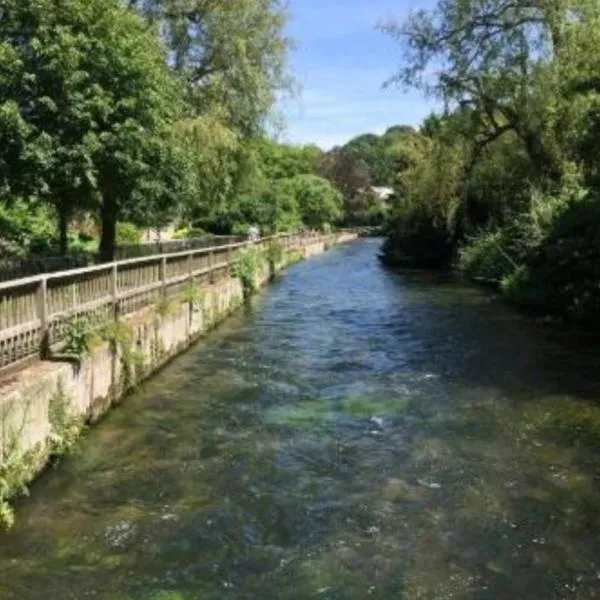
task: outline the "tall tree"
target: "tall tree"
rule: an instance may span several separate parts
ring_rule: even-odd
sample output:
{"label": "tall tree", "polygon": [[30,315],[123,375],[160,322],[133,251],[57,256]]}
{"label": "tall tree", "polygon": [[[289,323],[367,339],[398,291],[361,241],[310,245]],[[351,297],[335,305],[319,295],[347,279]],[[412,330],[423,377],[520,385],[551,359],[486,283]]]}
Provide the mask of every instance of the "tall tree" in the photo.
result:
{"label": "tall tree", "polygon": [[[0,77],[0,171],[6,195],[25,193],[41,196],[56,206],[60,216],[61,246],[66,250],[66,225],[75,209],[99,205],[102,225],[101,255],[108,260],[113,257],[117,222],[121,212],[136,199],[136,191],[154,181],[154,208],[159,184],[168,180],[165,176],[175,155],[165,148],[171,141],[168,129],[183,105],[179,88],[166,66],[163,48],[141,19],[128,10],[117,0],[40,0],[33,2],[5,0],[0,21],[0,53],[4,62]],[[172,197],[178,185],[162,185],[162,195]]]}
{"label": "tall tree", "polygon": [[[597,40],[599,9],[596,0],[440,0],[433,11],[418,11],[402,24],[392,20],[383,29],[402,42],[405,52],[404,66],[391,81],[418,87],[437,96],[451,105],[471,106],[478,130],[473,139],[473,153],[476,158],[488,144],[511,130],[518,136],[542,177],[555,181],[561,178],[561,141],[564,130],[557,108],[567,89],[568,79],[564,77],[565,69],[572,69],[574,62],[581,64],[581,58],[577,59],[582,43],[589,47],[584,32]],[[430,67],[437,65],[437,75],[432,76]]]}
{"label": "tall tree", "polygon": [[[204,172],[202,188],[197,212],[204,214],[221,214],[235,204],[236,196],[245,192],[246,185],[243,179],[253,172],[246,167],[253,161],[252,140],[261,135],[266,120],[275,102],[277,91],[290,85],[286,71],[287,53],[292,41],[283,34],[287,16],[285,3],[279,0],[133,0],[128,3],[159,28],[170,52],[169,64],[186,85],[190,111],[187,128],[189,142],[203,151],[198,154],[197,173]],[[215,164],[219,164],[223,178],[215,178]],[[216,134],[214,141],[204,144],[211,132]]]}
{"label": "tall tree", "polygon": [[358,195],[371,184],[371,178],[368,166],[356,153],[344,148],[335,148],[322,157],[318,168],[319,174],[333,183],[346,199],[352,199]]}

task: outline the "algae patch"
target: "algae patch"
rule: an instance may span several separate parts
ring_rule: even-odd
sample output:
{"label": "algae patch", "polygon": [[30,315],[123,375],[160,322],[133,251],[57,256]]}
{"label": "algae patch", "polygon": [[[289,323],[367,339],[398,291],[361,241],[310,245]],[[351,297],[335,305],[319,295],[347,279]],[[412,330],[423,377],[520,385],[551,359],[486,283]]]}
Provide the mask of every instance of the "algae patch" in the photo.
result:
{"label": "algae patch", "polygon": [[267,411],[264,416],[265,422],[272,425],[283,426],[305,429],[317,429],[331,425],[337,421],[352,419],[359,420],[386,417],[392,418],[409,407],[410,402],[407,398],[385,399],[380,399],[360,397],[350,397],[342,399],[327,399],[307,400],[292,404],[274,406]]}

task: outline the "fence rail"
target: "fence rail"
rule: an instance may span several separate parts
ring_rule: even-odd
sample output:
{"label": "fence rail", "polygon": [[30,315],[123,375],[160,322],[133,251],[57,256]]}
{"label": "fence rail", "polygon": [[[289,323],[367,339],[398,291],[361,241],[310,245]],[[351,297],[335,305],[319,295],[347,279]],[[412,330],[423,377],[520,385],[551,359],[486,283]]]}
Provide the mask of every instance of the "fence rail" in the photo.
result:
{"label": "fence rail", "polygon": [[[56,256],[36,255],[21,259],[11,258],[0,258],[0,281],[9,281],[15,279],[73,269],[101,263],[97,254],[93,252],[82,251],[64,256]],[[163,254],[228,245],[242,242],[248,238],[241,236],[207,236],[200,238],[192,238],[188,239],[127,245],[119,245],[115,251],[115,260],[119,261],[134,258]]]}
{"label": "fence rail", "polygon": [[162,298],[178,294],[191,282],[204,283],[218,274],[231,268],[238,250],[252,245],[265,250],[275,240],[286,250],[293,250],[310,243],[333,241],[338,235],[303,234],[278,236],[224,245],[135,258],[58,272],[38,275],[0,283],[0,370],[26,359],[39,355],[42,348],[55,345],[64,340],[68,319],[85,315],[93,324],[100,325],[108,322],[117,315],[126,315],[156,303]]}

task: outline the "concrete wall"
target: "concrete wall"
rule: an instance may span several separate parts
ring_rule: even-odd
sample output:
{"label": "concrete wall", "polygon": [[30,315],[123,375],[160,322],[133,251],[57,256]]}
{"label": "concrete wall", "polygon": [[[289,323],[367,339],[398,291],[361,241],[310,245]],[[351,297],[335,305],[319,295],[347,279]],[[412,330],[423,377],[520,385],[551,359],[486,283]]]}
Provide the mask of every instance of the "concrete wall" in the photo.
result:
{"label": "concrete wall", "polygon": [[[0,381],[0,465],[19,456],[34,454],[38,457],[34,471],[40,471],[47,459],[52,437],[61,433],[53,430],[52,410],[57,398],[66,403],[69,415],[93,424],[142,379],[149,376],[221,321],[244,302],[242,285],[238,279],[226,276],[213,284],[202,287],[200,297],[191,302],[182,298],[174,297],[159,314],[156,307],[146,309],[124,319],[111,339],[98,340],[86,356],[60,361],[39,361]],[[321,242],[304,246],[300,256],[306,258],[325,251],[325,244]],[[260,285],[265,284],[270,278],[269,268],[265,265],[258,277]],[[347,232],[338,236],[336,243],[346,242],[357,237]],[[284,268],[295,256],[285,255],[277,270]]]}

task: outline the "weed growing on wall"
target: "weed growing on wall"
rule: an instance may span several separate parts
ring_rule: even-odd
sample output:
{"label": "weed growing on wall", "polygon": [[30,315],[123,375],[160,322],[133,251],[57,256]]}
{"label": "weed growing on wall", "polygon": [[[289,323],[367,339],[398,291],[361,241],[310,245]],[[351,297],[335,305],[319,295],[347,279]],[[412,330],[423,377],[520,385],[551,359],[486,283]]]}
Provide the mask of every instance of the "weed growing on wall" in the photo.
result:
{"label": "weed growing on wall", "polygon": [[111,343],[114,351],[119,353],[121,368],[121,384],[124,391],[131,389],[140,378],[145,365],[145,356],[144,351],[136,347],[135,338],[135,333],[133,329],[129,324],[120,321],[116,321],[104,327],[103,334],[103,339]]}
{"label": "weed growing on wall", "polygon": [[75,316],[66,321],[64,330],[65,342],[64,349],[66,353],[82,358],[88,354],[93,346],[100,338],[97,329],[94,328],[90,320],[87,316]]}
{"label": "weed growing on wall", "polygon": [[183,291],[181,295],[181,303],[188,303],[194,306],[196,306],[204,301],[205,293],[201,288],[199,284],[192,282],[190,282]]}
{"label": "weed growing on wall", "polygon": [[258,284],[257,280],[261,268],[265,263],[265,259],[263,253],[255,245],[238,251],[236,259],[233,265],[232,272],[234,276],[239,278],[242,283],[244,292],[244,296],[248,297],[257,291]]}
{"label": "weed growing on wall", "polygon": [[18,454],[18,449],[15,449],[8,454],[0,464],[0,528],[9,529],[14,523],[15,519],[14,510],[9,501],[18,496],[24,496],[28,495],[28,490],[27,485],[33,478],[35,474],[36,458],[36,453],[30,453],[23,455]]}
{"label": "weed growing on wall", "polygon": [[[49,411],[50,431],[46,448],[40,445],[36,448],[27,452],[22,452],[20,445],[24,429],[28,421],[29,404],[23,415],[20,426],[5,434],[8,441],[2,446],[0,454],[0,528],[9,529],[15,522],[14,510],[10,503],[11,499],[29,494],[27,485],[34,477],[45,460],[49,456],[56,458],[73,450],[77,439],[81,434],[84,426],[83,419],[74,413],[71,407],[71,399],[65,392],[61,381],[49,402]],[[6,412],[1,415],[3,429],[9,416]]]}
{"label": "weed growing on wall", "polygon": [[83,419],[73,411],[70,398],[65,392],[62,383],[59,382],[58,389],[49,401],[49,419],[51,428],[49,437],[50,447],[50,456],[57,457],[63,455],[72,451],[78,438],[80,437],[84,427]]}
{"label": "weed growing on wall", "polygon": [[166,296],[162,296],[158,301],[155,306],[155,312],[158,317],[164,318],[172,314],[175,310],[177,305],[173,298],[170,298]]}
{"label": "weed growing on wall", "polygon": [[282,262],[284,254],[284,249],[281,243],[277,241],[272,241],[269,245],[266,252],[266,257],[269,263],[273,265],[277,265]]}

